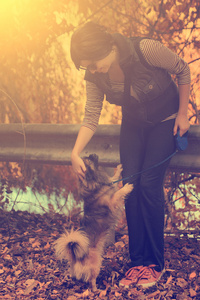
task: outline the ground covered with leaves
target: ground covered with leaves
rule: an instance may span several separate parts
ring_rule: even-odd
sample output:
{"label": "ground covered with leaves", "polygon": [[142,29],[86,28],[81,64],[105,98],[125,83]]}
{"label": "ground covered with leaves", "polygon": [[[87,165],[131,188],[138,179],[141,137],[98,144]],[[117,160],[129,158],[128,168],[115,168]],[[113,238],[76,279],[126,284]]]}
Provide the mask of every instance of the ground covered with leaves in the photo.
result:
{"label": "ground covered with leaves", "polygon": [[200,300],[200,242],[197,237],[190,238],[186,235],[182,236],[165,236],[165,263],[166,271],[159,283],[155,286],[145,290],[141,289],[137,286],[133,286],[129,289],[119,288],[119,282],[128,268],[128,238],[126,228],[119,227],[116,232],[116,242],[107,248],[104,257],[102,268],[97,281],[98,291],[94,293],[88,289],[88,285],[83,282],[70,278],[68,271],[68,265],[66,261],[60,262],[56,260],[54,253],[53,244],[63,230],[77,224],[77,217],[68,219],[64,215],[54,214],[37,215],[18,211],[7,212],[0,210],[0,299],[14,299],[18,300],[29,299],[35,299],[39,300],[48,299],[66,299],[70,300],[83,299],[136,299],[140,300],[151,299],[175,299],[184,300],[193,299]]}

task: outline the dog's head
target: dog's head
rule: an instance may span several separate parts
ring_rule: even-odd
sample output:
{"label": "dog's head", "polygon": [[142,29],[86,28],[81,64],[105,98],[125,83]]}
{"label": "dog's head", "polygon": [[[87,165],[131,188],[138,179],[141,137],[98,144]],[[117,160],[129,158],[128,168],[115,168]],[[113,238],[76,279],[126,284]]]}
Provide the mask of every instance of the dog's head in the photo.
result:
{"label": "dog's head", "polygon": [[92,154],[87,157],[84,157],[83,160],[86,167],[85,178],[87,182],[96,181],[97,181],[98,162],[99,159],[97,155],[96,154]]}
{"label": "dog's head", "polygon": [[103,184],[107,182],[107,176],[103,170],[99,167],[98,161],[98,157],[96,154],[92,154],[87,157],[83,157],[83,159],[86,169],[85,176],[79,180],[80,184],[80,195],[84,198],[85,198],[91,195],[99,189],[102,185]]}

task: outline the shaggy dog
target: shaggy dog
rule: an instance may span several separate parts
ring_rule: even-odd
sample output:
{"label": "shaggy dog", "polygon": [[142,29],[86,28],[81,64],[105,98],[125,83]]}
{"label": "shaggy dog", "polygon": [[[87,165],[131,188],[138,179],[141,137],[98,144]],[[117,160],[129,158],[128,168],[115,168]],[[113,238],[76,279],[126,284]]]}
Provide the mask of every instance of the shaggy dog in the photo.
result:
{"label": "shaggy dog", "polygon": [[114,228],[123,208],[124,200],[133,188],[133,184],[126,184],[123,188],[119,189],[116,183],[114,185],[112,182],[119,179],[122,169],[121,165],[118,166],[115,174],[111,179],[103,169],[98,166],[98,155],[93,154],[88,157],[83,158],[86,168],[85,178],[79,180],[79,187],[80,195],[84,201],[84,216],[82,220],[82,227],[77,230],[72,229],[70,232],[63,233],[59,239],[55,243],[55,248],[57,259],[67,259],[69,263],[71,276],[77,279],[82,279],[86,282],[89,282],[93,291],[96,291],[96,279],[99,274],[104,250],[110,231]]}

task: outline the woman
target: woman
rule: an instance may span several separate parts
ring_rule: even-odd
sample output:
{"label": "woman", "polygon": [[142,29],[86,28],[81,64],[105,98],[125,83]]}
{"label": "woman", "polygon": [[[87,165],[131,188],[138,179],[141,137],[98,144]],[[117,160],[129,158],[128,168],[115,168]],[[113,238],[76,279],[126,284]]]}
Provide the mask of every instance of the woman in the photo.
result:
{"label": "woman", "polygon": [[[131,268],[120,282],[121,286],[128,287],[133,283],[147,287],[154,285],[160,278],[164,271],[164,205],[163,184],[165,172],[170,160],[158,165],[175,151],[174,137],[179,129],[181,137],[189,128],[187,114],[190,85],[190,71],[186,62],[157,41],[146,38],[127,38],[118,33],[110,34],[101,26],[92,22],[88,22],[81,28],[74,32],[71,41],[71,57],[77,69],[86,69],[85,75],[87,94],[87,100],[84,120],[71,155],[71,159],[74,170],[79,177],[84,177],[85,166],[80,156],[82,151],[91,139],[97,127],[104,97],[106,94],[106,100],[122,107],[122,120],[120,136],[120,157],[123,168],[123,177],[125,178],[146,169],[151,168],[131,180],[134,184],[134,189],[125,203],[129,237],[129,248],[131,263]],[[178,88],[171,78],[171,74],[175,74],[178,81]],[[157,167],[151,169],[156,163]],[[124,184],[129,180],[124,180]]]}

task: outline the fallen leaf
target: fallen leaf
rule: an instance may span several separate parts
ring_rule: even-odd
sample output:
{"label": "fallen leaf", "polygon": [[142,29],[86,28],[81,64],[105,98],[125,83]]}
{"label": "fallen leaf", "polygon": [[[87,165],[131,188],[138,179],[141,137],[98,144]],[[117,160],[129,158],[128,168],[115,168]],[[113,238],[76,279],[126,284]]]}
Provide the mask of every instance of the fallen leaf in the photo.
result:
{"label": "fallen leaf", "polygon": [[117,292],[117,290],[115,293],[115,297],[119,297],[123,294]]}
{"label": "fallen leaf", "polygon": [[192,272],[189,277],[190,281],[191,280],[196,277],[196,272]]}
{"label": "fallen leaf", "polygon": [[124,243],[121,241],[115,243],[115,247],[118,248],[118,247],[123,248],[124,247]]}
{"label": "fallen leaf", "polygon": [[58,236],[58,234],[53,232],[52,231],[51,236],[56,237]]}
{"label": "fallen leaf", "polygon": [[8,254],[4,256],[4,259],[9,261],[13,261],[12,257]]}
{"label": "fallen leaf", "polygon": [[23,272],[21,270],[17,270],[16,272],[15,270],[15,276],[17,276]]}
{"label": "fallen leaf", "polygon": [[196,291],[191,288],[190,287],[189,293],[190,291],[190,297],[196,297],[197,294]]}
{"label": "fallen leaf", "polygon": [[167,280],[166,285],[169,285],[171,282],[173,278],[171,274],[170,276]]}
{"label": "fallen leaf", "polygon": [[106,289],[101,291],[99,295],[99,298],[105,297],[107,293],[107,287]]}
{"label": "fallen leaf", "polygon": [[12,282],[12,278],[11,275],[9,275],[7,276],[5,281],[8,283],[11,283]]}
{"label": "fallen leaf", "polygon": [[167,292],[166,297],[170,297],[171,298],[172,297],[174,292],[172,291],[174,290],[169,290],[171,291]]}
{"label": "fallen leaf", "polygon": [[25,281],[25,285],[29,286],[30,285],[35,282],[35,279],[28,279]]}
{"label": "fallen leaf", "polygon": [[130,288],[128,294],[129,298],[131,295],[138,296],[140,296],[144,295],[143,291],[139,290],[138,292],[137,288]]}
{"label": "fallen leaf", "polygon": [[44,249],[49,249],[50,247],[49,241],[44,247]]}
{"label": "fallen leaf", "polygon": [[187,255],[189,256],[191,253],[192,252],[195,250],[190,248],[184,247],[183,247],[182,251]]}
{"label": "fallen leaf", "polygon": [[195,290],[196,292],[199,288],[200,290],[200,286],[198,285],[195,286]]}
{"label": "fallen leaf", "polygon": [[32,245],[33,248],[39,247],[40,246],[40,242],[36,240]]}
{"label": "fallen leaf", "polygon": [[156,291],[152,293],[147,296],[147,299],[155,299],[156,296],[160,294],[160,291]]}
{"label": "fallen leaf", "polygon": [[117,271],[112,271],[111,275],[112,277],[112,285],[113,287],[114,279],[119,277],[119,273],[115,272]]}
{"label": "fallen leaf", "polygon": [[89,289],[88,289],[84,292],[83,292],[82,296],[84,297],[88,297],[90,294],[91,293]]}
{"label": "fallen leaf", "polygon": [[24,295],[27,295],[31,293],[34,288],[38,285],[38,281],[33,279],[28,279],[25,283],[25,285],[27,285],[26,289],[24,291]]}
{"label": "fallen leaf", "polygon": [[190,257],[194,258],[196,260],[200,261],[200,256],[196,255],[190,255]]}
{"label": "fallen leaf", "polygon": [[42,232],[42,229],[39,229],[34,232],[36,233]]}
{"label": "fallen leaf", "polygon": [[182,278],[177,278],[177,283],[176,284],[182,288],[186,287],[188,283]]}
{"label": "fallen leaf", "polygon": [[35,240],[35,238],[29,238],[29,243],[31,243],[32,244]]}
{"label": "fallen leaf", "polygon": [[4,295],[2,299],[4,299],[9,300],[7,299],[11,300],[15,298],[11,298],[10,294],[5,294],[7,295]]}
{"label": "fallen leaf", "polygon": [[8,251],[8,247],[5,247],[3,251],[2,250],[2,254],[6,253]]}
{"label": "fallen leaf", "polygon": [[120,238],[123,240],[127,240],[128,239],[128,235],[126,235],[128,234],[124,235]]}

